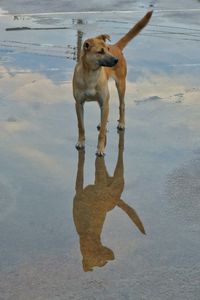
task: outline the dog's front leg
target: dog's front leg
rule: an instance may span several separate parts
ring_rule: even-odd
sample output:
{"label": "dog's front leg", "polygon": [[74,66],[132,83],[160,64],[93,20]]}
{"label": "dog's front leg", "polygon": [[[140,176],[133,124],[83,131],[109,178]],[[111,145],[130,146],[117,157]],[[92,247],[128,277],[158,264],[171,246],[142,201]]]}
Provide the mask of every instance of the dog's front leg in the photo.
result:
{"label": "dog's front leg", "polygon": [[99,102],[98,102],[100,110],[100,122],[97,126],[97,130],[99,131],[101,127],[101,125],[103,114],[103,103]]}
{"label": "dog's front leg", "polygon": [[95,153],[99,156],[104,156],[104,150],[106,142],[106,130],[108,118],[109,112],[109,96],[107,96],[107,97],[103,103],[103,106],[101,108],[101,122],[98,139],[97,152]]}
{"label": "dog's front leg", "polygon": [[83,103],[79,101],[76,101],[76,110],[78,125],[79,132],[78,141],[76,145],[77,150],[83,149],[85,146],[85,137],[84,120],[84,112]]}
{"label": "dog's front leg", "polygon": [[97,126],[97,130],[99,131],[101,127],[101,125],[103,118],[103,103],[99,102],[100,112],[100,122]]}

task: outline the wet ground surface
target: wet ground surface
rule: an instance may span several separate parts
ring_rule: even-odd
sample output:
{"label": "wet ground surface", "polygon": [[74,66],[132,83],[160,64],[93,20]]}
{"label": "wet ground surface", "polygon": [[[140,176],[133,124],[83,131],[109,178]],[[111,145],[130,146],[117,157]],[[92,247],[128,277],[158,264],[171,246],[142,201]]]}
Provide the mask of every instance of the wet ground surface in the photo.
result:
{"label": "wet ground surface", "polygon": [[[105,158],[95,159],[97,137],[96,126],[99,120],[99,107],[93,103],[85,105],[86,151],[78,153],[75,148],[77,128],[71,84],[72,75],[78,48],[82,39],[105,32],[110,34],[114,42],[145,14],[145,10],[138,12],[97,13],[36,15],[13,15],[1,16],[0,55],[0,222],[0,300],[127,299],[163,299],[198,300],[200,293],[200,239],[200,205],[199,201],[200,187],[200,89],[199,85],[200,67],[199,47],[200,39],[200,10],[185,11],[183,6],[182,11],[155,11],[150,24],[125,50],[128,66],[126,102],[126,133],[117,134],[118,102],[114,84],[110,82],[111,95],[106,154]],[[198,2],[194,1],[190,8],[197,7]],[[23,28],[25,30],[7,30]]]}

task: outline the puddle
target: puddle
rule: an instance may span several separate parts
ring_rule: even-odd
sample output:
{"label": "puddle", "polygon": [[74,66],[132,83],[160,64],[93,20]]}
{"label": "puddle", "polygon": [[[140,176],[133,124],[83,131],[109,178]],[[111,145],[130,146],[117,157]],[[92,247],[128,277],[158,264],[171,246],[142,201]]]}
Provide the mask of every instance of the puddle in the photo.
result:
{"label": "puddle", "polygon": [[[86,14],[58,14],[47,16],[27,15],[1,16],[0,61],[0,160],[1,170],[0,181],[1,197],[0,229],[1,243],[0,266],[0,298],[5,299],[132,299],[134,294],[135,299],[183,299],[197,300],[199,296],[199,235],[200,225],[198,216],[200,127],[199,119],[200,105],[199,77],[200,73],[199,46],[200,33],[196,11],[187,11],[185,19],[181,19],[180,12],[155,12],[150,24],[125,50],[128,67],[126,102],[126,133],[117,134],[118,102],[114,83],[110,82],[110,111],[105,158],[96,158],[97,131],[96,127],[99,122],[99,110],[97,105],[87,103],[85,109],[86,141],[85,153],[76,151],[77,126],[71,85],[72,73],[84,38],[106,32],[110,34],[114,43],[144,14],[139,12],[123,12]],[[38,30],[6,30],[6,28],[20,28],[25,27]]]}

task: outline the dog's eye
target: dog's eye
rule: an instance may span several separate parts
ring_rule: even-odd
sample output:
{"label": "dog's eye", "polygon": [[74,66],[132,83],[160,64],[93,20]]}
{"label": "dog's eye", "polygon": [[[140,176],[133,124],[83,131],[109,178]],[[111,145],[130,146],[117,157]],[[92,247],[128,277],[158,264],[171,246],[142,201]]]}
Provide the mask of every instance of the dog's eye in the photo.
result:
{"label": "dog's eye", "polygon": [[101,50],[96,53],[100,54],[104,54],[105,53],[103,47]]}

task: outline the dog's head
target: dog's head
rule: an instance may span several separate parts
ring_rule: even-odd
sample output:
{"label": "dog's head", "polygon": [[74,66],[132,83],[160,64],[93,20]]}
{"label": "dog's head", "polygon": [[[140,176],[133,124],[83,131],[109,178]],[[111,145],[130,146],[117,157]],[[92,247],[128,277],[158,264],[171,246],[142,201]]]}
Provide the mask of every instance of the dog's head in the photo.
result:
{"label": "dog's head", "polygon": [[96,69],[102,66],[107,67],[112,67],[116,65],[118,61],[118,58],[114,56],[110,53],[109,45],[105,45],[107,44],[105,43],[107,39],[110,40],[110,38],[107,34],[103,34],[93,38],[88,39],[84,42],[83,47],[83,58],[88,65],[93,69]]}

